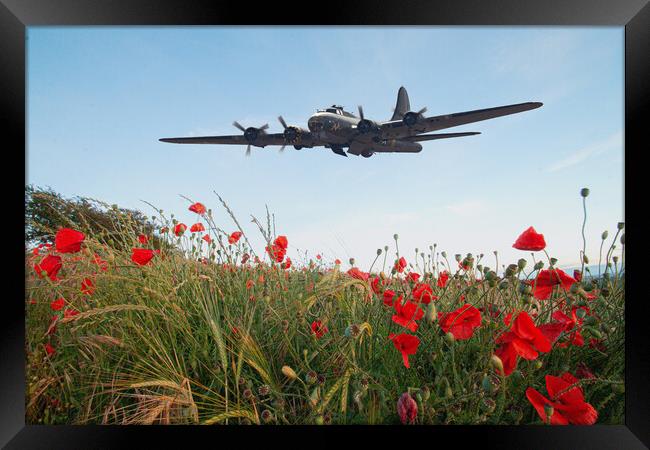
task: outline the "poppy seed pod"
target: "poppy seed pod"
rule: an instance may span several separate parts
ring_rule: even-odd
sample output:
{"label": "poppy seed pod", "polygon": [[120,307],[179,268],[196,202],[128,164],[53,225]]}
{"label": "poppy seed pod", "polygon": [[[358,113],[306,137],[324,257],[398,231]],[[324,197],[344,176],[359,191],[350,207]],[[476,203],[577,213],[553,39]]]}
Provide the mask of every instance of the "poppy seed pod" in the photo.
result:
{"label": "poppy seed pod", "polygon": [[378,256],[382,254],[382,249],[377,249],[377,254]]}
{"label": "poppy seed pod", "polygon": [[459,262],[462,260],[462,255],[460,254],[455,254],[455,259],[458,263]]}
{"label": "poppy seed pod", "polygon": [[447,257],[446,251],[442,251],[441,254],[442,257],[445,258]]}
{"label": "poppy seed pod", "polygon": [[520,269],[518,270],[523,270],[526,266],[527,262],[525,259],[522,258],[518,260],[517,267]]}
{"label": "poppy seed pod", "polygon": [[588,188],[582,188],[580,193],[583,198],[586,198],[589,194],[590,192]]}
{"label": "poppy seed pod", "polygon": [[317,373],[312,370],[311,370],[306,374],[305,379],[308,384],[312,384],[316,382],[318,380],[318,376]]}
{"label": "poppy seed pod", "polygon": [[535,264],[534,269],[536,270],[540,270],[544,267],[544,263],[541,261],[539,261]]}
{"label": "poppy seed pod", "polygon": [[604,231],[603,232],[601,236],[602,240],[605,240],[608,236],[608,231],[606,230]]}
{"label": "poppy seed pod", "polygon": [[622,230],[624,227],[624,222],[619,222],[617,225],[617,229],[620,230]]}
{"label": "poppy seed pod", "polygon": [[623,246],[624,244],[625,246],[625,235],[624,233],[621,235],[620,242]]}
{"label": "poppy seed pod", "polygon": [[266,423],[270,422],[273,418],[273,417],[272,413],[268,410],[263,410],[261,414],[261,416],[262,420]]}
{"label": "poppy seed pod", "polygon": [[554,267],[558,260],[555,258],[550,258],[550,263],[551,267]]}
{"label": "poppy seed pod", "polygon": [[353,266],[354,266],[355,262],[355,259],[354,258],[350,258],[349,261],[350,265]]}
{"label": "poppy seed pod", "polygon": [[394,234],[393,238],[397,241],[398,239],[398,234]]}

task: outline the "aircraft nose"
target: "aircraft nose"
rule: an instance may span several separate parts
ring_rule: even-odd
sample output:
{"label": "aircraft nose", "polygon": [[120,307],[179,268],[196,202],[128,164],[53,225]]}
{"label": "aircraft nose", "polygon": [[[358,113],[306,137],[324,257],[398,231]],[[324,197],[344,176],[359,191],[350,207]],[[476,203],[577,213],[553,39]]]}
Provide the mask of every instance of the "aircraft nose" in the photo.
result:
{"label": "aircraft nose", "polygon": [[308,122],[308,126],[309,130],[313,132],[317,132],[322,130],[323,126],[322,122],[317,118],[316,117],[312,117]]}

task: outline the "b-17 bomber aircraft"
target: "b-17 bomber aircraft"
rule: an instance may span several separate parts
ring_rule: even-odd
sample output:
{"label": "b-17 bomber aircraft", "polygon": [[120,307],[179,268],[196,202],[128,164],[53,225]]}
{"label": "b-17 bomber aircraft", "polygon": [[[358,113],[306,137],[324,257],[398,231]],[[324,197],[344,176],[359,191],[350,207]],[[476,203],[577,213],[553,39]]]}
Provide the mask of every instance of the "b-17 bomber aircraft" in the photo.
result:
{"label": "b-17 bomber aircraft", "polygon": [[365,118],[362,106],[358,106],[358,117],[336,105],[318,111],[308,119],[308,130],[286,123],[282,116],[277,117],[284,129],[283,133],[267,133],[268,123],[260,127],[244,127],[235,121],[233,125],[242,131],[242,135],[190,137],[160,138],[162,142],[189,144],[220,144],[247,145],[246,156],[250,156],[251,146],[262,147],[277,145],[282,153],[287,145],[292,145],[297,150],[304,148],[323,147],[331,149],[335,154],[347,157],[350,154],[367,158],[376,153],[419,153],[422,149],[420,142],[441,139],[460,137],[481,134],[477,132],[469,132],[424,134],[435,131],[535,109],[542,106],[542,102],[529,102],[429,117],[425,117],[426,107],[416,111],[411,110],[408,94],[404,87],[400,87],[394,112],[389,121],[378,122]]}

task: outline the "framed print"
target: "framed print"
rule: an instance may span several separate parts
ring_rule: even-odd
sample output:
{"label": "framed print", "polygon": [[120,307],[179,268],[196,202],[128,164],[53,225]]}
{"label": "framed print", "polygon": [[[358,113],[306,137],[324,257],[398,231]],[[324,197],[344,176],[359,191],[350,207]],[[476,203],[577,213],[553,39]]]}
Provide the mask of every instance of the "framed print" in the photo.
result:
{"label": "framed print", "polygon": [[3,337],[3,444],[8,448],[109,448],[133,445],[141,437],[151,445],[200,439],[277,439],[285,444],[369,445],[367,438],[403,445],[472,443],[503,448],[648,448],[648,355],[639,246],[642,179],[643,112],[647,112],[649,6],[641,0],[604,5],[579,0],[546,4],[510,1],[347,3],[261,5],[163,2],[2,1],[3,115],[14,154],[24,149],[24,194],[19,205],[17,181],[9,182],[7,202],[24,215],[24,246],[11,245],[25,270],[11,277]]}

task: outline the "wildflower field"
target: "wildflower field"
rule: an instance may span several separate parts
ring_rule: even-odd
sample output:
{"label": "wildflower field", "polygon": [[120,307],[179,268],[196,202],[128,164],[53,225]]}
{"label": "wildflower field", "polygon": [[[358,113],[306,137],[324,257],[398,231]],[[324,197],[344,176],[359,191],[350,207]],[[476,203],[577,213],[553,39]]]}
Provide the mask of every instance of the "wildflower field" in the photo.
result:
{"label": "wildflower field", "polygon": [[[118,215],[117,232],[92,232],[83,221],[51,230],[52,242],[26,243],[26,421],[33,424],[448,424],[624,424],[624,224],[602,234],[601,255],[581,255],[585,263],[598,258],[607,265],[603,274],[589,273],[585,268],[567,274],[547,252],[545,238],[532,227],[513,237],[513,246],[523,254],[519,261],[498,261],[498,255],[450,255],[435,246],[400,254],[398,235],[392,245],[379,249],[372,267],[360,268],[351,261],[326,261],[320,257],[296,263],[287,256],[292,238],[276,231],[269,216],[265,223],[252,220],[268,245],[252,249],[242,227],[223,200],[218,213],[193,200],[187,202],[197,221],[185,225],[155,209],[156,232],[146,234],[129,215]],[[621,258],[613,256],[615,247],[623,251]],[[576,239],[576,254],[585,247]],[[582,189],[583,203],[589,191]]]}

